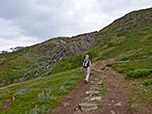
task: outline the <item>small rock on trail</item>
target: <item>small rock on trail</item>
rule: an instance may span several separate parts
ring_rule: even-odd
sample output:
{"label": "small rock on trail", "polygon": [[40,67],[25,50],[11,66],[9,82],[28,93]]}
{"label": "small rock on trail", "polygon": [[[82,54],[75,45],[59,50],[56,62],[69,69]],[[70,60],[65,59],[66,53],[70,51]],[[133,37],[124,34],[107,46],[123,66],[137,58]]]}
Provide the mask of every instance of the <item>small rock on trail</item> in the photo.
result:
{"label": "small rock on trail", "polygon": [[91,98],[90,97],[90,101],[101,101],[102,99],[102,97],[100,96],[96,96]]}
{"label": "small rock on trail", "polygon": [[114,105],[115,106],[121,106],[122,104],[123,103],[119,102]]}
{"label": "small rock on trail", "polygon": [[70,103],[66,102],[64,103],[63,104],[64,107],[70,106]]}
{"label": "small rock on trail", "polygon": [[86,91],[86,95],[91,95],[96,94],[100,94],[100,91]]}
{"label": "small rock on trail", "polygon": [[79,106],[80,107],[82,111],[86,112],[90,111],[95,110],[98,108],[97,105],[98,104],[86,103],[83,103],[79,104]]}

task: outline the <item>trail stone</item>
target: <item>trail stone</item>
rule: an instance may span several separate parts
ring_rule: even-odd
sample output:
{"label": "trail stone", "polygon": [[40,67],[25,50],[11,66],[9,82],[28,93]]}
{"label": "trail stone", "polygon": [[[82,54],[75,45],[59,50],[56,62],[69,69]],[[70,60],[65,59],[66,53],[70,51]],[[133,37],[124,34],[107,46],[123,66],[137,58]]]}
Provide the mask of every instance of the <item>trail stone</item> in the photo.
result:
{"label": "trail stone", "polygon": [[95,83],[93,82],[95,81],[90,81],[91,84]]}
{"label": "trail stone", "polygon": [[100,91],[87,91],[86,94],[87,95],[100,94]]}
{"label": "trail stone", "polygon": [[123,103],[119,102],[114,105],[115,106],[121,106],[122,104]]}
{"label": "trail stone", "polygon": [[112,113],[110,114],[116,114],[113,110],[109,111]]}
{"label": "trail stone", "polygon": [[66,107],[70,105],[70,103],[67,102],[62,104],[64,105],[62,106]]}
{"label": "trail stone", "polygon": [[89,89],[93,90],[101,90],[101,88],[97,87],[93,87]]}
{"label": "trail stone", "polygon": [[98,85],[101,85],[102,84],[102,80],[98,82]]}
{"label": "trail stone", "polygon": [[98,81],[98,79],[96,78],[93,80]]}
{"label": "trail stone", "polygon": [[87,98],[83,98],[85,99],[83,100],[90,101],[89,97],[85,97]]}
{"label": "trail stone", "polygon": [[111,104],[107,104],[110,106],[111,106]]}
{"label": "trail stone", "polygon": [[90,101],[101,101],[102,99],[102,97],[101,96],[98,96],[90,98]]}
{"label": "trail stone", "polygon": [[82,111],[86,112],[90,111],[95,110],[98,108],[97,105],[98,104],[86,103],[83,103],[79,104],[79,106],[80,107]]}
{"label": "trail stone", "polygon": [[114,101],[115,100],[111,100],[112,104]]}

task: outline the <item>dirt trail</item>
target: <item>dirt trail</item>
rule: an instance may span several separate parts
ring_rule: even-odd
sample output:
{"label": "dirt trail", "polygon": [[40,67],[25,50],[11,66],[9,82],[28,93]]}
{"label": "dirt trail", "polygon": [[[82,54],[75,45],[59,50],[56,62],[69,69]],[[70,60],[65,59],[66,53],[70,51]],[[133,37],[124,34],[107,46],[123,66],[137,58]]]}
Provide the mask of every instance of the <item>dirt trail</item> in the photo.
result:
{"label": "dirt trail", "polygon": [[[127,92],[124,88],[128,85],[124,82],[123,76],[122,76],[119,74],[113,69],[109,67],[106,67],[106,66],[108,63],[112,63],[117,61],[116,59],[112,59],[107,61],[102,61],[101,63],[97,63],[93,65],[94,71],[95,69],[94,75],[90,78],[90,82],[89,84],[85,84],[84,81],[81,81],[78,85],[78,86],[72,89],[71,93],[67,96],[60,102],[58,107],[53,114],[96,114],[131,114],[133,113],[129,110],[127,101],[126,96],[127,96]],[[99,108],[93,107],[93,109],[94,110],[85,112],[86,109],[82,111],[83,107],[82,106],[80,110],[79,104],[83,103],[87,103],[86,102],[90,105],[90,103],[97,104],[97,106],[104,103],[104,104],[103,108]],[[101,91],[95,91],[97,92],[101,92],[97,94],[97,97],[102,97],[102,101],[101,99],[97,101],[92,101],[89,99],[93,98],[93,100],[96,96],[92,95],[86,95],[86,92],[88,92],[92,91],[92,87],[100,89]],[[104,87],[105,85],[107,89],[107,93],[105,97],[103,99],[102,93],[101,93],[103,88],[102,87],[99,83],[101,82],[101,79],[104,83]],[[105,66],[105,69],[106,70],[101,70],[101,68],[104,68]],[[87,98],[90,100],[83,100]],[[94,89],[93,92],[95,92]]]}

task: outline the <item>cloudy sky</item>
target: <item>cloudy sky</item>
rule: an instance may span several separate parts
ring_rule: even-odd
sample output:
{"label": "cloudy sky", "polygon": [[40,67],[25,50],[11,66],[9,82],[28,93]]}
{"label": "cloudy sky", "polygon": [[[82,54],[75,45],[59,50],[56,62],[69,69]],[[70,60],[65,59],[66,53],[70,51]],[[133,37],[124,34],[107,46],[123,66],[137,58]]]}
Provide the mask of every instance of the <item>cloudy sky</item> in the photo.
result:
{"label": "cloudy sky", "polygon": [[152,7],[152,0],[95,0],[0,0],[0,50],[6,49],[11,47],[20,46],[25,46],[35,44],[44,41],[53,37],[62,36],[70,36],[93,31],[102,29],[104,27],[109,24],[116,19],[122,16],[131,11],[146,8]]}

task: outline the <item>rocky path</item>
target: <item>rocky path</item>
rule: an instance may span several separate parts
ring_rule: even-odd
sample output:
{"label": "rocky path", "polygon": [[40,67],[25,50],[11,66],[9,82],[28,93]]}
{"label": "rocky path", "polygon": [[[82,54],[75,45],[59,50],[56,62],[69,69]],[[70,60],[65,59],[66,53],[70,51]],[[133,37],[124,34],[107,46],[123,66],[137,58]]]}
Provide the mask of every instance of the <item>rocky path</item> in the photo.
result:
{"label": "rocky path", "polygon": [[[127,92],[125,89],[125,88],[127,85],[124,81],[123,77],[119,74],[113,69],[109,67],[106,67],[107,64],[110,63],[117,61],[114,59],[112,59],[108,61],[102,61],[101,63],[97,63],[93,65],[94,71],[94,77],[93,75],[90,79],[90,83],[89,84],[85,84],[84,81],[81,81],[77,87],[73,88],[70,94],[63,99],[60,103],[58,107],[53,114],[99,114],[131,114],[133,113],[129,110],[127,100],[126,101]],[[104,97],[105,88],[106,87],[107,92],[105,96]],[[105,70],[101,70],[101,68],[105,68]]]}

